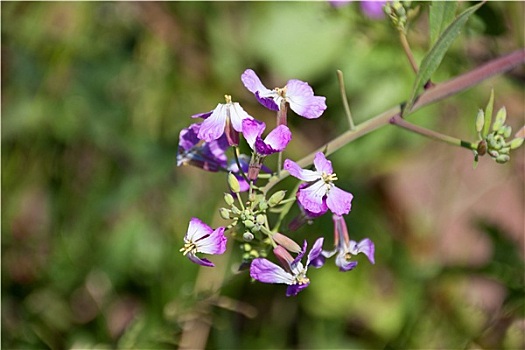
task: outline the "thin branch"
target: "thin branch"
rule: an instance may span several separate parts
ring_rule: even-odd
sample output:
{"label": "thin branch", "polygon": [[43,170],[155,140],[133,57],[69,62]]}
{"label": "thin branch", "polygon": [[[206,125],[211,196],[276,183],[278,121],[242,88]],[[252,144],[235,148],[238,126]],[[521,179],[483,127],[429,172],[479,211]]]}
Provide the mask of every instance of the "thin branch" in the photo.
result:
{"label": "thin branch", "polygon": [[337,70],[337,74],[341,96],[345,112],[346,115],[349,123],[350,130],[354,130],[355,126],[351,113],[348,101],[346,94],[346,90],[345,88],[343,74],[341,70]]}

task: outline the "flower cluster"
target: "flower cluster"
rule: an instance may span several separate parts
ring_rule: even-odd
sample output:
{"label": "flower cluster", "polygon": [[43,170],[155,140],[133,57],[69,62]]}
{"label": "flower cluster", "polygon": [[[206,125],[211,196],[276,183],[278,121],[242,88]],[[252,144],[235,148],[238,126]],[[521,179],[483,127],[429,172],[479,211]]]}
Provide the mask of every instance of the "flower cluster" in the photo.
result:
{"label": "flower cluster", "polygon": [[[308,119],[319,118],[326,109],[326,97],[316,95],[308,83],[295,79],[288,80],[285,86],[272,89],[266,88],[253,70],[248,69],[241,75],[241,80],[246,87],[264,107],[277,112],[276,127],[266,133],[266,124],[250,115],[229,95],[225,95],[225,103],[219,103],[213,111],[193,115],[192,118],[201,118],[202,122],[192,124],[180,132],[177,165],[191,165],[207,171],[227,173],[229,192],[224,195],[226,206],[220,209],[220,217],[229,221],[228,225],[212,228],[197,218],[191,219],[181,252],[193,262],[203,266],[214,267],[214,263],[196,254],[222,254],[226,251],[227,241],[225,232],[238,243],[242,251],[243,267],[249,267],[250,275],[253,279],[263,283],[288,284],[286,296],[295,296],[310,284],[307,272],[309,267],[321,268],[327,259],[336,256],[335,262],[341,271],[351,271],[358,263],[350,259],[361,252],[374,264],[374,244],[368,238],[358,242],[350,240],[344,218],[350,212],[353,195],[334,185],[338,179],[330,162],[322,152],[316,154],[313,163],[314,169],[304,169],[291,159],[286,159],[282,166],[290,175],[302,181],[298,186],[298,190],[287,198],[284,190],[277,191],[270,195],[261,187],[256,186],[257,182],[270,177],[261,175],[261,170],[266,173],[274,173],[263,164],[265,158],[276,153],[282,154],[292,139],[292,133],[287,124],[288,107],[299,116]],[[301,246],[288,236],[279,231],[280,220],[271,228],[271,214],[277,212],[284,216],[292,201],[296,201],[303,214],[296,221],[300,225],[305,219],[311,220],[330,211],[334,219],[334,247],[328,251],[323,249],[324,237],[317,238],[307,254],[307,240]],[[240,152],[242,147],[251,151],[251,156]],[[270,251],[279,264],[268,259]],[[273,175],[280,175],[281,164]]]}

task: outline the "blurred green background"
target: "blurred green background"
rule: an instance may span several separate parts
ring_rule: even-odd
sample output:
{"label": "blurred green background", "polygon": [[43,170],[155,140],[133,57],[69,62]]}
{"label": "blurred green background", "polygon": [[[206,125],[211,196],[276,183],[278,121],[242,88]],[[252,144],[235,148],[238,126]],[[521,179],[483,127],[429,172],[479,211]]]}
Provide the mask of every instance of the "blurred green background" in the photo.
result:
{"label": "blurred green background", "polygon": [[[247,273],[236,273],[241,252],[232,244],[227,255],[213,258],[216,269],[199,268],[178,253],[190,218],[197,217],[214,227],[227,224],[217,215],[226,186],[225,175],[175,165],[179,131],[191,123],[190,115],[211,110],[229,93],[254,117],[272,123],[274,116],[263,108],[243,86],[239,77],[247,67],[256,70],[268,87],[282,86],[292,77],[310,82],[317,94],[327,96],[328,109],[318,121],[289,116],[294,137],[284,156],[297,160],[347,129],[335,72],[342,69],[353,114],[359,123],[405,100],[415,79],[390,22],[366,18],[356,2],[336,9],[325,2],[48,2],[2,2],[2,349],[172,348],[204,346],[209,349],[288,349],[525,348],[524,281],[524,151],[520,148],[505,166],[483,157],[476,171],[472,169],[473,154],[387,126],[342,148],[331,157],[339,178],[338,186],[354,193],[353,209],[347,220],[352,239],[372,238],[376,245],[376,265],[370,265],[360,256],[358,269],[342,275],[332,263],[319,270],[310,270],[311,286],[295,298],[285,298],[285,286],[251,283]],[[523,47],[524,3],[488,2],[471,19],[435,74],[434,81],[445,81],[492,58]],[[496,108],[505,105],[514,131],[524,124],[524,66],[504,76],[492,78],[467,91],[416,113],[410,121],[466,140],[476,140],[474,122],[477,110],[485,105],[494,86]],[[422,3],[408,36],[418,61],[428,49],[428,4]],[[328,244],[332,239],[332,220],[328,215],[290,235],[298,241],[324,235]],[[282,187],[296,184],[289,178]]]}

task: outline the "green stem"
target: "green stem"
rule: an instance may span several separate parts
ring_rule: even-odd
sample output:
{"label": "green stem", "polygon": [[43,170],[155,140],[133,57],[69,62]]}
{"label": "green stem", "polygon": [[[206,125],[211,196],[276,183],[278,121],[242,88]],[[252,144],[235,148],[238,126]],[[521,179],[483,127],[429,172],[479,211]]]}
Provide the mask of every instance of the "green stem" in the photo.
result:
{"label": "green stem", "polygon": [[[498,58],[468,72],[443,83],[437,84],[423,92],[416,101],[411,111],[411,113],[423,107],[461,92],[495,75],[503,73],[521,64],[525,63],[525,49],[520,49],[509,54]],[[349,130],[303,158],[296,163],[303,168],[312,164],[314,156],[318,152],[326,150],[325,154],[328,156],[347,144],[385,125],[389,124],[391,119],[396,115],[401,113],[401,106],[396,106],[356,126],[355,130]],[[274,186],[290,174],[286,171],[282,171],[279,175],[270,180],[262,189],[263,193],[266,193]]]}
{"label": "green stem", "polygon": [[350,130],[354,130],[355,129],[355,125],[353,120],[349,106],[348,100],[346,94],[346,90],[345,88],[343,74],[341,70],[337,70],[337,75],[339,83],[339,86],[340,90],[345,113],[349,122]]}
{"label": "green stem", "polygon": [[404,51],[415,74],[417,75],[419,70],[418,65],[414,57],[406,36],[405,32],[400,30],[399,33],[401,43]]}
{"label": "green stem", "polygon": [[477,146],[469,142],[465,141],[446,135],[433,131],[411,123],[400,117],[400,115],[397,115],[390,119],[391,124],[396,125],[410,131],[417,133],[421,135],[438,141],[442,141],[449,144],[465,148],[472,150],[476,150]]}

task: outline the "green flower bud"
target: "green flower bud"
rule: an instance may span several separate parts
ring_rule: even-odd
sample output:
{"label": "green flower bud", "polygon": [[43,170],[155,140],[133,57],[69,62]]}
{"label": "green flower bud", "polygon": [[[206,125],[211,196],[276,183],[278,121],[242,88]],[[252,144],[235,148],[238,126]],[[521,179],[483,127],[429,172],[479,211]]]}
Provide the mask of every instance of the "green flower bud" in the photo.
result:
{"label": "green flower bud", "polygon": [[500,155],[495,159],[497,163],[502,164],[503,164],[510,160],[510,156],[505,154],[504,155]]}
{"label": "green flower bud", "polygon": [[255,225],[253,221],[249,220],[244,220],[243,223],[246,228],[250,229],[254,227]]}
{"label": "green flower bud", "polygon": [[512,127],[508,125],[505,125],[499,130],[502,131],[502,134],[505,139],[510,137],[512,132]]}
{"label": "green flower bud", "polygon": [[509,154],[510,150],[510,147],[508,146],[501,148],[499,151],[500,154]]}
{"label": "green flower bud", "polygon": [[250,258],[255,258],[259,257],[259,253],[255,250],[251,250],[249,254],[250,254]]}
{"label": "green flower bud", "polygon": [[261,211],[265,211],[268,207],[268,202],[267,204],[266,200],[262,200],[257,204],[259,204],[259,208]]}
{"label": "green flower bud", "polygon": [[510,143],[510,148],[512,149],[516,149],[520,147],[523,144],[525,139],[523,138],[514,138]]}
{"label": "green flower bud", "polygon": [[225,201],[227,205],[232,206],[234,204],[234,200],[233,196],[229,193],[225,193],[224,197],[224,201]]}
{"label": "green flower bud", "polygon": [[253,240],[254,239],[254,235],[250,232],[248,231],[243,234],[243,239],[248,242]]}
{"label": "green flower bud", "polygon": [[260,214],[256,216],[256,223],[260,225],[264,224],[266,221],[266,216],[262,214]]}
{"label": "green flower bud", "polygon": [[230,219],[230,210],[229,210],[225,208],[220,208],[219,211],[220,215],[223,219],[228,220]]}
{"label": "green flower bud", "polygon": [[479,133],[481,133],[483,129],[485,120],[485,116],[484,111],[480,109],[477,115],[476,120],[476,131]]}
{"label": "green flower bud", "polygon": [[506,118],[506,108],[503,106],[498,112],[496,116],[495,120],[492,127],[493,131],[497,131],[504,125]]}
{"label": "green flower bud", "polygon": [[241,192],[240,191],[240,186],[238,181],[234,174],[230,172],[228,175],[228,184],[232,192],[237,193]]}
{"label": "green flower bud", "polygon": [[499,152],[498,152],[494,150],[489,150],[488,152],[491,157],[496,158],[499,156]]}
{"label": "green flower bud", "polygon": [[273,207],[279,204],[284,198],[286,194],[286,191],[282,190],[275,192],[270,198],[268,201],[268,205],[271,207]]}
{"label": "green flower bud", "polygon": [[241,246],[241,247],[244,251],[248,252],[252,250],[252,248],[250,244],[246,243]]}
{"label": "green flower bud", "polygon": [[236,206],[232,206],[231,210],[233,214],[237,216],[241,214],[242,213],[240,209],[239,210]]}

